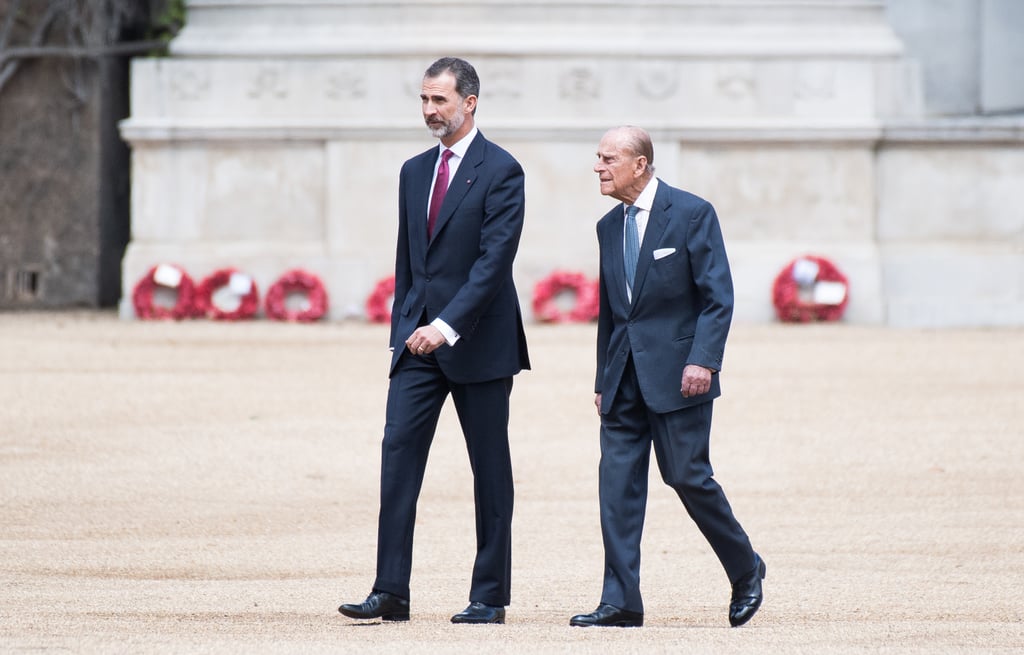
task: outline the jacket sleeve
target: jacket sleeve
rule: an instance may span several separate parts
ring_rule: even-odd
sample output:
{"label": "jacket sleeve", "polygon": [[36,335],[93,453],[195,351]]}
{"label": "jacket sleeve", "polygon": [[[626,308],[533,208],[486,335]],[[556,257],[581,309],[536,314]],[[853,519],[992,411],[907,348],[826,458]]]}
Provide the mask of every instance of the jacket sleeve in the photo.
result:
{"label": "jacket sleeve", "polygon": [[[391,317],[391,332],[389,342],[390,346],[397,349],[404,347],[404,339],[409,335],[396,335],[401,310],[411,286],[412,279],[410,262],[408,209],[406,199],[406,166],[400,172],[399,189],[398,231],[395,262],[395,289],[393,295],[393,303]],[[396,344],[396,338],[403,342]]]}
{"label": "jacket sleeve", "polygon": [[693,345],[686,363],[699,365],[717,371],[721,369],[726,341],[732,318],[734,297],[732,279],[723,238],[716,212],[710,203],[704,201],[693,213],[687,230],[687,244],[694,282],[700,295],[701,310],[696,323]]}
{"label": "jacket sleeve", "polygon": [[[605,368],[607,361],[607,353],[612,331],[612,318],[603,265],[599,269],[599,310],[597,332],[597,349],[596,358],[597,364],[594,389],[596,393],[603,393],[602,386]],[[597,227],[599,247],[599,262],[603,262],[603,242],[601,238],[601,223]]]}

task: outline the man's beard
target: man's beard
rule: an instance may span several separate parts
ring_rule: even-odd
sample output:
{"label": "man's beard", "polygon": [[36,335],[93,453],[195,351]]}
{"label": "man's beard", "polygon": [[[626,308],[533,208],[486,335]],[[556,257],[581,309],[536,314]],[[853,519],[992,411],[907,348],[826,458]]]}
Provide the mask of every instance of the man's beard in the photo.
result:
{"label": "man's beard", "polygon": [[463,113],[456,113],[451,120],[437,127],[431,127],[428,123],[428,128],[432,136],[439,139],[449,136],[459,130],[464,123],[465,117]]}

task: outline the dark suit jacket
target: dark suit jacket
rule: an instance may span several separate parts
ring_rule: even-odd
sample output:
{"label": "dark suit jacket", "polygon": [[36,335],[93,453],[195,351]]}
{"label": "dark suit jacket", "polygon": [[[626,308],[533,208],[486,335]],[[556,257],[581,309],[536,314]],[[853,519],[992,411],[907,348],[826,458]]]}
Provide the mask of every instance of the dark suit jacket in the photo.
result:
{"label": "dark suit jacket", "polygon": [[512,268],[523,225],[525,201],[523,168],[509,153],[477,133],[450,184],[428,245],[426,228],[428,199],[439,148],[435,147],[405,162],[400,173],[399,222],[390,345],[394,348],[391,373],[406,350],[404,340],[415,330],[425,312],[427,322],[439,317],[461,336],[453,347],[443,346],[433,353],[444,374],[455,383],[465,384],[506,378],[530,367],[518,295],[513,281]]}
{"label": "dark suit jacket", "polygon": [[[630,351],[645,404],[653,411],[663,413],[702,403],[721,395],[718,376],[732,316],[733,290],[730,269],[717,216],[712,206],[700,197],[669,186],[660,180],[640,250],[632,297],[628,301],[623,263],[624,208],[620,203],[597,223],[600,252],[600,304],[595,392],[602,394],[602,413],[609,412]],[[685,399],[680,392],[682,372],[686,364],[696,364],[715,370],[709,392]],[[655,261],[655,250],[675,249]]]}

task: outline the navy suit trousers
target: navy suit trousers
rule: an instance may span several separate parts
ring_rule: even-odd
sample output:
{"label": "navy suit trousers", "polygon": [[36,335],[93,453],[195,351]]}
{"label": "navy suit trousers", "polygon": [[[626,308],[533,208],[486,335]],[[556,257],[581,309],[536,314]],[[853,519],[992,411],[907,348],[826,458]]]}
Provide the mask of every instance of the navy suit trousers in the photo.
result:
{"label": "navy suit trousers", "polygon": [[663,481],[676,491],[685,508],[707,540],[733,583],[755,567],[755,555],[747,535],[737,521],[721,487],[714,479],[708,453],[713,401],[671,412],[658,414],[649,410],[643,400],[632,359],[630,355],[610,411],[602,416],[599,485],[602,533],[605,551],[605,575],[601,602],[634,612],[643,612],[640,584],[640,547],[647,500],[650,453],[652,442]]}
{"label": "navy suit trousers", "polygon": [[444,402],[451,395],[463,432],[474,477],[477,548],[469,599],[495,606],[507,606],[510,600],[511,556],[511,527],[514,491],[508,435],[509,399],[512,387],[512,377],[482,383],[457,384],[447,379],[432,355],[417,356],[404,352],[391,377],[387,402],[381,466],[381,501],[378,530],[377,573],[374,589],[409,598],[416,507],[424,476],[428,454]]}

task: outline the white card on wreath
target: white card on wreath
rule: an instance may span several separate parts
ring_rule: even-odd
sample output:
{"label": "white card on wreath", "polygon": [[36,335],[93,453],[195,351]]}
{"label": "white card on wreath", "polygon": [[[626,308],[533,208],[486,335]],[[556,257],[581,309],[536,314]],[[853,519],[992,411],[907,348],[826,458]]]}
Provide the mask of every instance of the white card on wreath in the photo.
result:
{"label": "white card on wreath", "polygon": [[792,278],[801,286],[810,286],[815,282],[820,270],[819,264],[813,260],[801,258],[794,262],[792,270]]}
{"label": "white card on wreath", "polygon": [[154,282],[161,286],[172,288],[177,288],[180,286],[183,276],[182,270],[174,266],[166,264],[159,264],[154,272],[153,277]]}
{"label": "white card on wreath", "polygon": [[232,292],[240,296],[248,295],[251,291],[253,282],[252,278],[248,275],[236,272],[231,274],[229,281],[229,287]]}
{"label": "white card on wreath", "polygon": [[815,304],[830,305],[839,305],[846,299],[847,286],[841,282],[822,281],[815,284],[813,294],[813,301]]}

